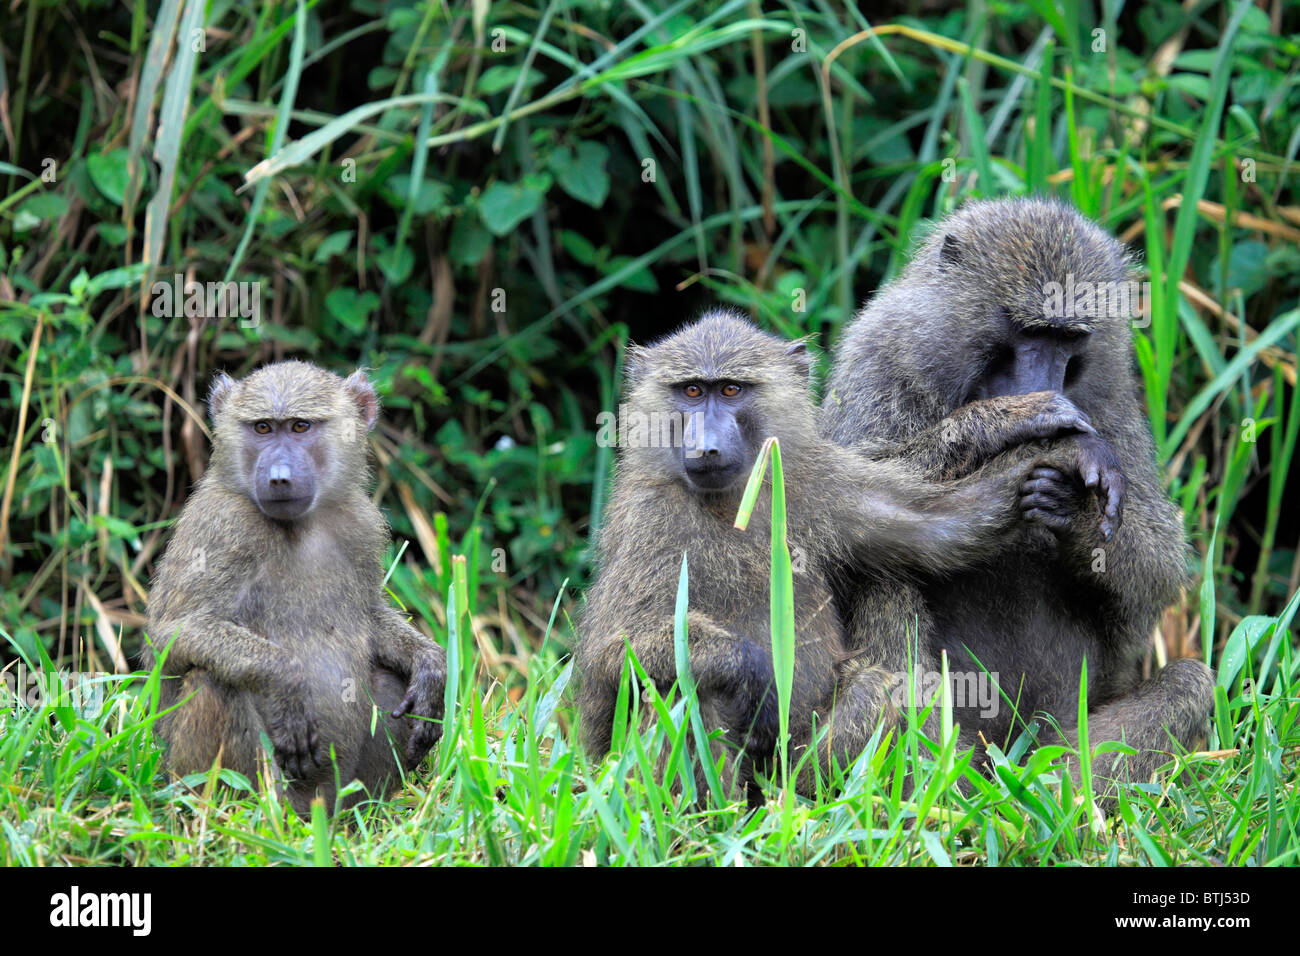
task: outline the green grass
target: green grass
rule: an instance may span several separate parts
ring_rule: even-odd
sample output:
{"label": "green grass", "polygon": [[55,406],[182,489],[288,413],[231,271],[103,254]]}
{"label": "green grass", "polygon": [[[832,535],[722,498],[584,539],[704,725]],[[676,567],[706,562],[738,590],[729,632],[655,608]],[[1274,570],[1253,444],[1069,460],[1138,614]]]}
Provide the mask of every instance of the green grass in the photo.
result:
{"label": "green grass", "polygon": [[[582,752],[563,703],[573,666],[547,651],[532,658],[523,696],[512,701],[495,681],[483,692],[476,659],[457,638],[473,624],[464,613],[464,560],[457,554],[449,593],[448,720],[444,740],[397,795],[341,813],[318,802],[305,822],[275,796],[230,771],[216,769],[163,785],[149,728],[157,716],[159,673],[95,679],[84,702],[53,698],[0,715],[0,772],[8,782],[0,794],[0,864],[408,865],[663,865],[709,863],[720,865],[1037,865],[1041,863],[1283,865],[1296,862],[1300,821],[1293,760],[1300,751],[1300,677],[1287,628],[1300,604],[1298,594],[1279,618],[1249,617],[1234,630],[1219,661],[1216,709],[1206,751],[1173,754],[1162,782],[1123,788],[1109,819],[1094,805],[1087,731],[1086,671],[1080,676],[1081,791],[1074,789],[1060,762],[1080,753],[1058,745],[1035,748],[1027,731],[1006,750],[991,745],[992,776],[971,769],[971,751],[958,753],[946,694],[942,747],[924,738],[916,706],[897,742],[882,729],[850,767],[835,767],[814,801],[799,797],[784,783],[798,776],[786,752],[794,629],[780,447],[770,442],[755,464],[737,525],[744,526],[771,462],[773,638],[780,716],[778,777],[767,784],[765,805],[755,810],[727,799],[707,755],[698,777],[695,763],[710,752],[697,706],[687,650],[688,564],[683,556],[676,611],[677,683],[662,698],[629,651],[612,756],[593,764]],[[47,656],[27,666],[54,670]],[[653,710],[654,722],[642,721],[641,708]],[[1266,648],[1259,671],[1251,663]]]}
{"label": "green grass", "polygon": [[[1294,865],[1300,828],[1294,764],[1300,745],[1300,681],[1288,641],[1273,667],[1244,695],[1230,680],[1216,711],[1210,751],[1172,759],[1169,778],[1122,793],[1116,815],[1104,823],[1057,769],[1066,749],[1044,745],[1025,758],[1027,739],[993,752],[993,778],[971,771],[969,754],[941,753],[912,728],[897,742],[879,741],[835,779],[824,798],[809,802],[769,784],[767,804],[749,813],[743,803],[719,804],[706,794],[695,800],[691,722],[683,700],[632,697],[622,751],[592,765],[575,744],[564,694],[572,668],[549,653],[533,659],[526,692],[514,702],[497,683],[464,699],[437,750],[390,800],[303,822],[270,793],[248,791],[246,782],[225,770],[226,787],[201,774],[169,785],[158,772],[158,754],[149,737],[151,710],[140,679],[105,677],[102,711],[83,715],[70,706],[23,709],[0,716],[0,864],[229,865],[415,864],[566,865],[782,864],[1035,865],[1044,863]],[[641,707],[654,707],[661,719],[639,731]],[[1270,622],[1259,622],[1258,641],[1270,637]]]}
{"label": "green grass", "polygon": [[[365,364],[384,398],[375,492],[397,534],[388,587],[421,627],[449,648],[454,717],[442,746],[386,804],[303,822],[270,797],[198,780],[193,790],[165,780],[149,732],[149,679],[103,676],[104,710],[0,708],[0,862],[971,863],[1294,864],[1299,805],[1295,614],[1300,588],[1293,464],[1300,427],[1296,329],[1300,324],[1300,197],[1296,172],[1300,11],[1248,3],[1090,5],[1073,0],[934,8],[889,24],[820,0],[534,4],[420,5],[86,0],[73,26],[55,4],[24,4],[0,44],[0,86],[8,101],[0,213],[0,659],[55,660],[67,671],[103,673],[139,649],[150,575],[206,452],[201,400],[213,370],[242,373],[277,356],[308,357],[341,372]],[[1131,793],[1103,826],[1059,777],[1060,749],[1003,741],[990,778],[973,775],[966,756],[908,733],[878,742],[819,801],[801,801],[775,784],[756,813],[694,792],[700,727],[687,675],[666,698],[625,693],[615,756],[593,766],[577,748],[567,653],[614,462],[593,437],[596,413],[617,407],[626,344],[660,335],[715,301],[740,307],[770,329],[830,347],[860,299],[896,272],[927,222],[966,198],[1036,193],[1062,195],[1130,244],[1151,284],[1150,323],[1134,330],[1135,361],[1170,493],[1183,509],[1199,588],[1166,614],[1150,660],[1196,655],[1217,666],[1220,691],[1205,752],[1177,759],[1161,785]],[[149,309],[149,282],[175,274],[262,283],[261,320],[163,318]],[[773,602],[778,660],[788,637],[778,551]]]}

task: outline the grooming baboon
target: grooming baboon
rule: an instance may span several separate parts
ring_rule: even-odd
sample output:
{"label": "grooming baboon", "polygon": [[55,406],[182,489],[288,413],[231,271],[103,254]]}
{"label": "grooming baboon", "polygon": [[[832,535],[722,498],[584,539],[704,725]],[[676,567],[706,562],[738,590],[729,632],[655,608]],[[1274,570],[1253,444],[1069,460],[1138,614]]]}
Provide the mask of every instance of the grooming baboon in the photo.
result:
{"label": "grooming baboon", "polygon": [[[266,366],[238,382],[220,373],[208,398],[214,438],[210,465],[183,508],[150,593],[146,664],[164,656],[162,705],[184,704],[157,722],[169,769],[179,774],[208,770],[214,759],[256,781],[265,732],[291,803],[301,814],[318,791],[333,809],[336,780],[331,747],[337,760],[337,783],[358,779],[377,797],[398,774],[394,751],[411,770],[440,737],[446,653],[414,628],[383,594],[381,557],[388,541],[387,525],[367,493],[366,436],[378,417],[378,401],[372,386],[360,370],[345,380],[310,364],[290,360]],[[382,714],[372,735],[372,702]]]}
{"label": "grooming baboon", "polygon": [[[683,553],[688,554],[690,661],[707,730],[723,727],[733,751],[726,764],[727,785],[736,793],[753,779],[754,764],[772,756],[778,732],[769,624],[770,494],[762,493],[747,532],[733,527],[745,483],[765,437],[778,438],[784,466],[788,541],[798,569],[793,577],[796,639],[791,726],[796,743],[807,740],[815,712],[832,727],[820,751],[822,765],[860,752],[888,704],[888,676],[862,661],[849,661],[836,678],[846,645],[826,575],[838,562],[857,559],[865,565],[918,568],[936,575],[979,559],[989,541],[1015,525],[1019,484],[1029,464],[1008,461],[973,480],[931,490],[903,464],[872,462],[819,436],[809,386],[810,361],[802,342],[785,342],[726,312],[714,312],[656,344],[629,352],[629,393],[620,417],[629,424],[598,543],[598,576],[587,593],[576,656],[582,679],[581,714],[588,745],[596,756],[607,753],[627,643],[662,692],[676,680],[672,620]],[[1039,402],[1035,436],[1049,436],[1086,427],[1067,402]],[[671,434],[671,422],[690,423]]]}
{"label": "grooming baboon", "polygon": [[[882,461],[908,461],[931,479],[960,479],[1023,438],[1018,407],[1029,393],[1063,395],[1087,416],[1096,432],[1059,441],[1023,485],[1021,507],[1025,521],[977,566],[926,577],[916,588],[882,588],[873,574],[859,575],[842,598],[854,642],[868,659],[896,660],[904,644],[904,627],[917,619],[929,663],[945,648],[956,672],[994,672],[1022,722],[1035,712],[1049,714],[1074,741],[1081,660],[1088,658],[1089,743],[1124,739],[1141,753],[1132,760],[1106,756],[1097,765],[1103,778],[1146,780],[1172,749],[1169,735],[1188,748],[1201,736],[1212,701],[1212,675],[1200,661],[1179,659],[1142,684],[1140,665],[1161,612],[1177,599],[1187,577],[1182,523],[1157,474],[1153,440],[1138,398],[1129,327],[1136,282],[1122,246],[1071,208],[1053,200],[1013,200],[970,204],[939,224],[901,275],[872,299],[843,334],[823,409],[825,433]],[[981,717],[973,706],[956,707],[967,744],[983,738],[1001,745],[1014,735],[1012,708],[1004,701],[995,717]]]}

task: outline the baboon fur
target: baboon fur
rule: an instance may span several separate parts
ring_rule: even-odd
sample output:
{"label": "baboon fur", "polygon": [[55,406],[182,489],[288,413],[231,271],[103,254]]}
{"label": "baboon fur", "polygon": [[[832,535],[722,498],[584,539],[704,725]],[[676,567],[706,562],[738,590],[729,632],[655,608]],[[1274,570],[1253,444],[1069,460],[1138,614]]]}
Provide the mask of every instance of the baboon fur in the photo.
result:
{"label": "baboon fur", "polygon": [[[382,557],[389,539],[386,523],[367,493],[367,434],[379,414],[375,392],[361,371],[346,379],[304,362],[288,361],[265,366],[238,383],[219,374],[209,401],[215,431],[210,465],[185,504],[152,585],[144,658],[148,667],[163,659],[162,708],[174,708],[155,725],[166,750],[165,765],[177,775],[207,770],[217,761],[256,782],[266,763],[260,735],[266,734],[275,750],[274,777],[291,776],[284,789],[295,810],[305,814],[317,792],[334,809],[336,772],[328,751],[334,749],[339,783],[360,780],[372,796],[381,796],[399,775],[396,754],[410,770],[440,737],[446,654],[388,603],[382,587]],[[250,431],[258,421],[308,421],[318,490],[315,507],[297,521],[269,519],[254,501],[253,475],[255,452]],[[372,702],[381,714],[372,735]]]}
{"label": "baboon fur", "polygon": [[[878,574],[856,572],[840,594],[854,645],[868,660],[895,662],[918,627],[927,667],[944,648],[955,671],[996,672],[1005,698],[995,718],[981,718],[973,705],[957,709],[966,745],[983,740],[1005,746],[1032,713],[1048,714],[1075,743],[1081,666],[1086,655],[1090,744],[1122,739],[1140,752],[1132,761],[1115,754],[1099,758],[1095,766],[1104,781],[1147,780],[1178,746],[1193,747],[1204,732],[1213,692],[1213,676],[1199,660],[1176,660],[1144,683],[1140,668],[1160,616],[1187,584],[1186,547],[1180,514],[1164,492],[1133,365],[1128,309],[1093,309],[1103,314],[1060,315],[1045,304],[1050,282],[1125,284],[1135,275],[1121,244],[1067,205],[1055,201],[1024,199],[971,203],[938,224],[900,276],[872,298],[842,335],[823,408],[826,435],[881,461],[909,462],[931,480],[960,480],[1022,439],[1017,395],[966,401],[995,361],[1009,328],[1020,334],[1067,337],[1080,363],[1066,374],[1064,396],[1086,415],[1097,434],[1055,442],[1055,453],[1077,457],[1065,483],[1031,476],[1023,490],[1024,521],[976,566],[926,578],[912,587],[881,586]],[[1111,475],[1108,506],[1081,480]]]}
{"label": "baboon fur", "polygon": [[[975,479],[931,489],[904,463],[873,461],[820,437],[809,388],[810,360],[803,346],[760,331],[738,316],[717,310],[653,345],[630,350],[626,414],[674,411],[684,383],[740,383],[753,400],[735,418],[745,448],[739,455],[746,478],[766,436],[780,444],[787,508],[787,538],[796,568],[793,578],[796,643],[790,725],[797,749],[808,744],[814,722],[831,727],[799,783],[808,792],[816,772],[857,755],[889,706],[889,677],[863,660],[845,660],[847,644],[826,574],[843,562],[918,568],[935,575],[971,563],[1019,519],[1015,504],[1028,461],[991,468]],[[683,553],[687,555],[689,586],[689,658],[707,731],[726,729],[725,785],[737,796],[773,754],[778,732],[770,637],[770,486],[760,493],[747,531],[733,527],[746,479],[712,494],[692,486],[685,476],[682,449],[643,442],[620,448],[614,485],[597,542],[598,572],[581,612],[576,659],[581,678],[580,709],[589,754],[602,757],[609,749],[616,702],[628,645],[662,694],[676,681],[672,623]],[[1051,434],[1063,425],[1054,414],[1044,415]]]}

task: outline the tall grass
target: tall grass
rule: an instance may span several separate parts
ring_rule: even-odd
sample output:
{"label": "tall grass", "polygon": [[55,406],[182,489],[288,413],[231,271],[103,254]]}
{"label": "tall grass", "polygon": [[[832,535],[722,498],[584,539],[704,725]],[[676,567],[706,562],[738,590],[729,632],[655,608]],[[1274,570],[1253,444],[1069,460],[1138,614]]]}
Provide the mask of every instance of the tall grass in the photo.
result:
{"label": "tall grass", "polygon": [[[121,677],[104,676],[105,704],[91,713],[49,704],[3,712],[0,767],[8,783],[0,791],[0,864],[54,863],[357,864],[457,863],[578,865],[589,864],[659,865],[706,862],[722,865],[813,864],[1033,865],[1042,863],[1279,865],[1295,861],[1300,813],[1284,787],[1295,752],[1298,692],[1294,653],[1287,641],[1275,641],[1280,658],[1262,681],[1241,691],[1231,677],[1216,715],[1217,749],[1172,760],[1167,782],[1123,792],[1116,818],[1103,827],[1059,772],[1065,748],[1041,746],[1026,760],[1027,734],[1005,753],[992,746],[993,777],[972,771],[968,755],[942,751],[911,726],[896,747],[873,745],[832,781],[833,793],[817,803],[782,797],[752,811],[694,792],[695,733],[685,709],[691,695],[630,699],[631,717],[623,745],[604,761],[590,764],[560,720],[571,664],[535,657],[523,696],[513,701],[499,683],[477,691],[461,703],[438,749],[398,794],[384,802],[302,821],[271,793],[250,790],[227,770],[224,786],[202,774],[162,787],[149,735],[151,674],[139,693]],[[1233,633],[1233,643],[1268,640],[1282,633],[1273,619]],[[640,707],[651,707],[659,717],[641,730]],[[1191,771],[1191,785],[1175,783],[1184,767]]]}

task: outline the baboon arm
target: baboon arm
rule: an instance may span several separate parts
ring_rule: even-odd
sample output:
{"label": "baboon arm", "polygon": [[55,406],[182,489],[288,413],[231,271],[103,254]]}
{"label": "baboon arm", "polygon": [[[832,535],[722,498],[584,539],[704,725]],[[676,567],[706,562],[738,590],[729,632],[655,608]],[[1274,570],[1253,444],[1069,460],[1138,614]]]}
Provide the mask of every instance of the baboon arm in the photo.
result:
{"label": "baboon arm", "polygon": [[[757,641],[734,634],[719,625],[706,615],[689,611],[687,625],[690,669],[699,690],[730,690],[763,693],[774,680],[770,651]],[[633,633],[628,638],[632,650],[645,672],[663,692],[677,680],[673,623],[665,622],[664,626],[656,630]],[[621,676],[626,647],[621,640],[608,640],[598,653],[596,669],[608,683],[616,683]]]}
{"label": "baboon arm", "polygon": [[830,512],[828,525],[857,565],[890,569],[913,569],[929,574],[949,573],[969,567],[988,555],[992,543],[1017,521],[1017,491],[1023,464],[1012,458],[965,480],[941,485],[921,480],[912,469],[898,462],[872,462],[847,452],[849,459],[839,462],[841,472],[850,469],[857,473],[853,479],[835,482],[823,500]]}
{"label": "baboon arm", "polygon": [[1175,560],[1184,553],[1181,538],[1170,538],[1158,527],[1140,524],[1131,507],[1124,523],[1116,534],[1108,541],[1093,527],[1082,528],[1066,548],[1067,562],[1078,580],[1105,598],[1107,611],[1114,620],[1128,623],[1139,631],[1145,640],[1164,608],[1176,601],[1187,577],[1185,566]]}
{"label": "baboon arm", "polygon": [[170,675],[181,675],[193,669],[202,669],[219,683],[260,693],[297,692],[304,676],[301,664],[291,652],[233,622],[216,618],[190,617],[175,621],[162,620],[149,636],[155,656],[167,652],[164,672]]}
{"label": "baboon arm", "polygon": [[932,481],[945,481],[965,477],[1005,451],[1031,441],[1072,433],[1092,433],[1092,427],[1087,418],[1067,399],[1058,393],[1045,391],[1021,395],[1007,395],[974,401],[959,407],[939,422],[886,449],[877,449],[874,454],[906,460],[925,478]]}
{"label": "baboon arm", "polygon": [[446,686],[447,671],[445,651],[415,628],[401,611],[387,605],[375,607],[377,628],[373,651],[375,662],[402,676],[408,684],[400,703],[391,711],[393,718],[410,717],[417,718],[407,741],[406,756],[409,765],[414,766],[443,735],[442,719],[445,711],[444,694]]}
{"label": "baboon arm", "polygon": [[[763,751],[775,742],[778,712],[771,652],[764,643],[730,632],[702,613],[690,612],[688,616],[689,663],[702,709],[731,730],[744,734],[750,745]],[[637,660],[662,694],[677,680],[672,623],[667,620],[661,628],[629,634],[629,642]],[[589,709],[604,732],[625,661],[625,646],[622,640],[609,640],[596,654],[594,674],[600,676],[602,707]],[[608,741],[601,736],[599,746],[608,747]]]}
{"label": "baboon arm", "polygon": [[446,658],[445,650],[422,633],[412,625],[403,612],[391,606],[382,605],[375,608],[375,617],[379,639],[375,643],[373,651],[376,661],[409,679],[421,665],[434,668],[445,676]]}
{"label": "baboon arm", "polygon": [[936,424],[917,432],[898,444],[865,446],[870,454],[884,458],[896,458],[910,463],[924,479],[934,481],[950,480],[968,473],[992,456],[989,451],[993,446],[993,435],[981,429],[982,418],[972,413],[972,406],[963,406]]}

